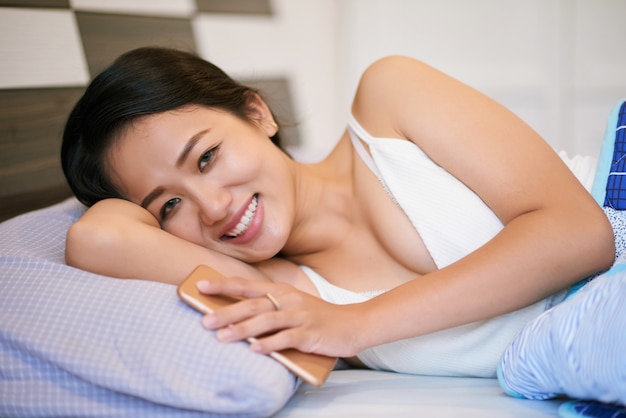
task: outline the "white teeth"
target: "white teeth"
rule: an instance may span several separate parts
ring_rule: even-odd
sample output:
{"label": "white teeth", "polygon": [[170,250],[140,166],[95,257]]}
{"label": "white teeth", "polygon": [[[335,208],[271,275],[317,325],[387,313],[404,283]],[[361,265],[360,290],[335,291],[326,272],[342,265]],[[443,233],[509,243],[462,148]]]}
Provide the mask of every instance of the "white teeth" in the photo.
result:
{"label": "white teeth", "polygon": [[253,198],[246,211],[235,228],[234,228],[225,235],[231,238],[234,238],[240,235],[246,231],[250,225],[251,221],[254,217],[257,208],[258,202],[258,197],[256,194]]}

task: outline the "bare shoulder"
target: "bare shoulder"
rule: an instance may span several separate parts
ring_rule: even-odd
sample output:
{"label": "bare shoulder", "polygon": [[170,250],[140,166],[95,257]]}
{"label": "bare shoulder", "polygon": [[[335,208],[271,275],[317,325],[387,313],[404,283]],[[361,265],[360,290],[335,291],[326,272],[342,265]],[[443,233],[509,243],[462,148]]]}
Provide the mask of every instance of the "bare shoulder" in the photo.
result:
{"label": "bare shoulder", "polygon": [[418,114],[427,115],[429,108],[428,104],[444,91],[461,88],[461,84],[436,69],[421,61],[410,57],[394,55],[382,58],[369,65],[361,76],[352,106],[353,115],[371,133],[376,136],[389,136],[405,138],[406,134],[401,127],[406,114],[415,115],[418,109]]}
{"label": "bare shoulder", "polygon": [[[421,61],[407,56],[395,55],[391,55],[379,59],[370,64],[365,70],[361,76],[359,88],[365,90],[383,85],[387,86],[392,85],[397,85],[401,79],[408,76],[411,77],[415,76],[417,72],[425,71],[426,72],[435,70]],[[397,77],[401,78],[399,81]]]}
{"label": "bare shoulder", "polygon": [[427,67],[421,62],[411,58],[403,56],[387,56],[376,61],[369,65],[361,75],[355,96],[353,106],[353,110],[358,111],[366,111],[381,100],[385,102],[393,100],[397,93],[402,91],[404,83],[408,77],[415,76],[415,73]]}

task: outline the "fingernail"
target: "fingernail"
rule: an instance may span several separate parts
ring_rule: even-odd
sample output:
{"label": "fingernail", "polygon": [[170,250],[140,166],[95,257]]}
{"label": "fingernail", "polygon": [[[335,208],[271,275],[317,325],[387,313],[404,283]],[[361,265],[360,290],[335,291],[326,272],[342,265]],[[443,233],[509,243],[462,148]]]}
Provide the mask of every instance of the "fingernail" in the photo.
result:
{"label": "fingernail", "polygon": [[223,328],[218,331],[216,335],[217,335],[218,340],[222,341],[223,342],[228,342],[232,339],[233,335],[232,330],[228,328]]}
{"label": "fingernail", "polygon": [[258,342],[254,342],[250,344],[250,349],[254,352],[259,353],[262,351],[261,348],[260,344]]}

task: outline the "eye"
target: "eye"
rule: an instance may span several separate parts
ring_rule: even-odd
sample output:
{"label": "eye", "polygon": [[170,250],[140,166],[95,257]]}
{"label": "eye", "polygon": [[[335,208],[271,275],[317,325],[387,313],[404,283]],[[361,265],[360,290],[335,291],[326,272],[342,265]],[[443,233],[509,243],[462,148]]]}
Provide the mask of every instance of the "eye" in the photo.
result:
{"label": "eye", "polygon": [[182,200],[179,198],[174,198],[169,200],[165,203],[161,209],[160,213],[161,223],[165,222],[170,216],[180,202]]}
{"label": "eye", "polygon": [[200,157],[197,164],[198,166],[198,171],[203,172],[207,165],[215,158],[215,154],[219,149],[219,144],[203,153]]}

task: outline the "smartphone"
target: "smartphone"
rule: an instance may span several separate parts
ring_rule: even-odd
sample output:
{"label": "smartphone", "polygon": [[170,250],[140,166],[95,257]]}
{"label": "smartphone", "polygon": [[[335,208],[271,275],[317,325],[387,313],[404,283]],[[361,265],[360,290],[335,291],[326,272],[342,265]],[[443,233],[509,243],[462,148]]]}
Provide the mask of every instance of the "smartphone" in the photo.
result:
{"label": "smartphone", "polygon": [[[333,369],[338,359],[317,354],[305,353],[292,348],[268,354],[274,359],[308,383],[315,386],[322,386]],[[220,295],[206,295],[199,292],[196,285],[198,281],[222,275],[208,266],[200,265],[178,286],[177,295],[189,305],[203,314],[211,313],[220,308],[242,300],[237,298]],[[253,342],[255,338],[250,338],[247,342]]]}

